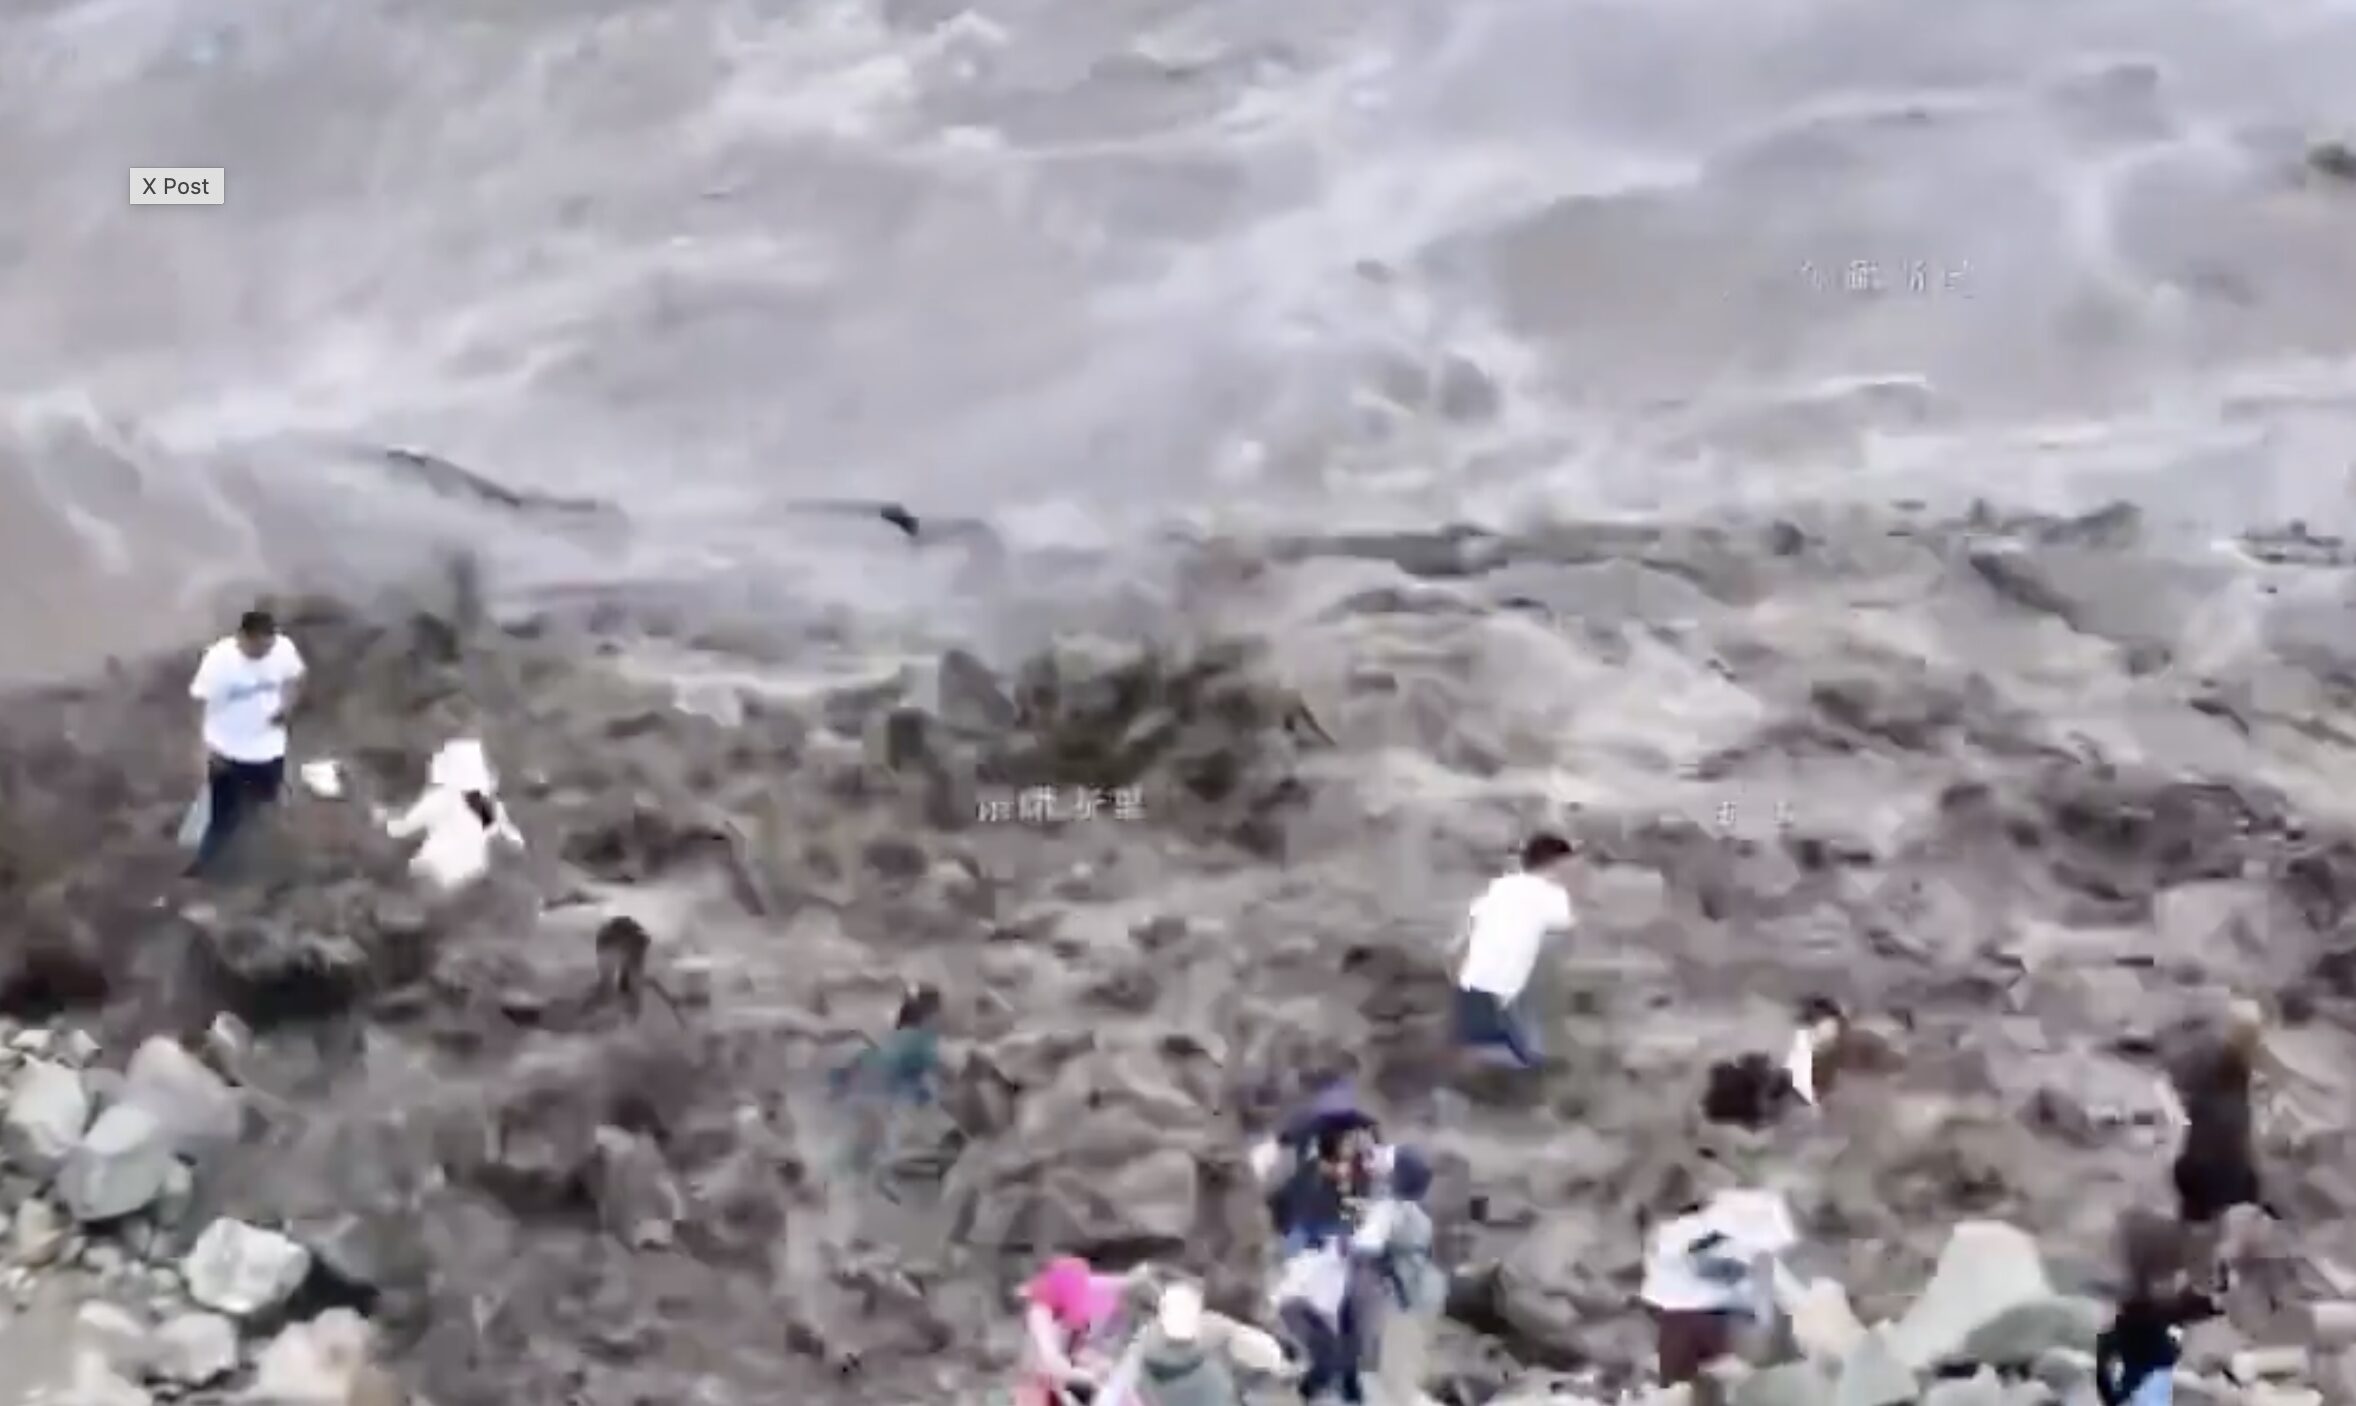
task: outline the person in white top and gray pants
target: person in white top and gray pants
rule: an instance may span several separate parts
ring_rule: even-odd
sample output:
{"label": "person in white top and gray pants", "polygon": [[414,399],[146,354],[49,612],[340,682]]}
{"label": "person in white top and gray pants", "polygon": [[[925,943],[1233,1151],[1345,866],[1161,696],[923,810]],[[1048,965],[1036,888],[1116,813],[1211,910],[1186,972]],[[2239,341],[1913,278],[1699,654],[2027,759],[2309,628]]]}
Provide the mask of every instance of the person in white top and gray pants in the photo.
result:
{"label": "person in white top and gray pants", "polygon": [[288,738],[286,722],[295,705],[306,666],[294,643],[278,631],[274,617],[263,609],[244,613],[236,632],[207,648],[190,686],[190,696],[199,703],[202,766],[207,790],[208,821],[187,872],[196,876],[210,869],[250,815],[277,802],[284,787]]}
{"label": "person in white top and gray pants", "polygon": [[1570,927],[1575,917],[1566,878],[1574,857],[1573,846],[1559,835],[1541,832],[1523,845],[1520,870],[1495,879],[1471,908],[1457,949],[1461,959],[1457,980],[1456,1017],[1459,1042],[1471,1048],[1501,1047],[1521,1066],[1532,1070],[1542,1065],[1543,1051],[1537,1026],[1530,1018],[1524,1001],[1547,937]]}

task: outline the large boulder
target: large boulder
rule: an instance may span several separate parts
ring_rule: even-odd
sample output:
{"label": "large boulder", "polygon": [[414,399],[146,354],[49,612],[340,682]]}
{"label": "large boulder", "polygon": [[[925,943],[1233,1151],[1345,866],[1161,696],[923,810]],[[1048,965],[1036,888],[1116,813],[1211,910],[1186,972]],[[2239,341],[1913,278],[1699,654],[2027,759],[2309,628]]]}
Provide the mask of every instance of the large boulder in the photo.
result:
{"label": "large boulder", "polygon": [[1632,1268],[1633,1256],[1611,1254],[1607,1240],[1585,1217],[1548,1217],[1518,1242],[1497,1268],[1495,1311],[1509,1334],[1507,1345],[1517,1358],[1534,1365],[1570,1368],[1589,1356],[1581,1328],[1593,1319],[1614,1314],[1624,1306],[1625,1292],[1612,1286],[1611,1275]]}
{"label": "large boulder", "polygon": [[53,1174],[83,1136],[91,1119],[91,1102],[80,1072],[60,1064],[36,1059],[25,1061],[0,1121],[0,1162],[42,1178]]}
{"label": "large boulder", "polygon": [[142,1043],[127,1068],[121,1100],[148,1111],[162,1124],[178,1154],[193,1157],[212,1147],[236,1141],[242,1129],[244,1111],[238,1093],[175,1040],[159,1036]]}
{"label": "large boulder", "polygon": [[[1083,1254],[1099,1250],[1125,1256],[1175,1255],[1190,1249],[1207,1256],[1233,1227],[1220,1226],[1212,1242],[1199,1238],[1207,1202],[1204,1160],[1224,1144],[1203,1094],[1151,1048],[1101,1046],[1091,1057],[1067,1061],[1038,1086],[1021,1091],[1006,1134],[960,1161],[949,1191],[958,1219],[973,1243],[1000,1247],[1053,1245]],[[1005,1062],[1020,1069],[1020,1051],[1007,1050]]]}
{"label": "large boulder", "polygon": [[57,1181],[58,1196],[77,1220],[87,1223],[113,1220],[144,1209],[163,1195],[177,1166],[171,1133],[153,1114],[135,1104],[117,1103],[109,1107],[88,1130],[64,1163]]}
{"label": "large boulder", "polygon": [[300,1287],[311,1269],[312,1257],[304,1247],[285,1236],[228,1219],[216,1219],[202,1233],[181,1266],[191,1299],[202,1307],[243,1319],[269,1314],[285,1304]]}
{"label": "large boulder", "polygon": [[1967,1221],[1955,1227],[1942,1251],[1932,1277],[1910,1309],[1889,1331],[1888,1345],[1899,1361],[1916,1373],[1965,1357],[1973,1334],[2022,1306],[2042,1303],[2055,1297],[2036,1241],[2015,1226],[1995,1221]]}
{"label": "large boulder", "polygon": [[1833,1406],[1898,1406],[1914,1401],[1921,1388],[1916,1370],[1905,1361],[1888,1328],[1878,1328],[1867,1333],[1841,1363],[1833,1396]]}

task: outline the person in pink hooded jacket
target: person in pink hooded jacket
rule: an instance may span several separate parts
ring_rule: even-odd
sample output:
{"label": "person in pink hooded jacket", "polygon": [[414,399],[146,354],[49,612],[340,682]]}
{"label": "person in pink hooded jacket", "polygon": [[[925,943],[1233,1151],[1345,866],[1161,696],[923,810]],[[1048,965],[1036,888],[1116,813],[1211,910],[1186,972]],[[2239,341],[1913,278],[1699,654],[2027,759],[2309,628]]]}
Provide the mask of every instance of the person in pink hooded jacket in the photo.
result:
{"label": "person in pink hooded jacket", "polygon": [[1095,1274],[1086,1261],[1072,1255],[1052,1259],[1026,1286],[1025,1338],[1022,1374],[1016,1393],[1016,1406],[1056,1406],[1092,1400],[1111,1367],[1106,1349],[1120,1317],[1128,1282],[1123,1276]]}

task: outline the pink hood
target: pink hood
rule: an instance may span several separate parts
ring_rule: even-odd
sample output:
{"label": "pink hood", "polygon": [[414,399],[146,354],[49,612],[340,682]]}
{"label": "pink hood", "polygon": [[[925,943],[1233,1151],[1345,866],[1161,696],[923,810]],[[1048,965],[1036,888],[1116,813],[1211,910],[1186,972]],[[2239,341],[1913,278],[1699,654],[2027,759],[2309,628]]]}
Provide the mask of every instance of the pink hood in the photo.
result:
{"label": "pink hood", "polygon": [[1112,1317],[1119,1303],[1122,1282],[1118,1277],[1094,1275],[1085,1260],[1067,1255],[1051,1261],[1033,1279],[1027,1289],[1030,1302],[1047,1309],[1064,1327],[1082,1330],[1096,1328]]}

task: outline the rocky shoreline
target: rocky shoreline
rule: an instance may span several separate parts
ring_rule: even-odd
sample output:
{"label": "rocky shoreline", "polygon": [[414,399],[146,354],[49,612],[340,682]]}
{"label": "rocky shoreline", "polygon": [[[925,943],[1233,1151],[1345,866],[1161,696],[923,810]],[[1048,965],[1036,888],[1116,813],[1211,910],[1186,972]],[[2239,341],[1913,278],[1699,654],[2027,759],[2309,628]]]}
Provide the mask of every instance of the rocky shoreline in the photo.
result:
{"label": "rocky shoreline", "polygon": [[[1749,1406],[2078,1396],[2116,1214],[2162,1196],[2168,1136],[2151,1088],[2165,1030],[2226,990],[2268,999],[2281,1066],[2267,1149],[2297,1227],[2295,1312],[2209,1330],[2181,1390],[2291,1405],[2274,1347],[2335,1401],[2354,1387],[2332,1308],[2356,1294],[2346,1091],[2356,1043],[2346,925],[2356,911],[2356,650],[2340,645],[2347,571],[2334,545],[2292,532],[2238,555],[2167,556],[2128,513],[2069,520],[1840,516],[1772,524],[1323,539],[1205,550],[1188,568],[1182,620],[1151,647],[1072,643],[1002,671],[967,653],[812,689],[741,688],[699,710],[617,663],[644,652],[648,625],[623,605],[494,620],[464,578],[388,602],[282,604],[317,679],[299,748],[346,764],[352,799],[301,799],[234,883],[178,892],[170,830],[187,792],[185,660],[127,664],[100,682],[0,702],[0,1008],[16,1021],[10,1104],[33,1100],[0,1189],[12,1225],[13,1334],[96,1345],[117,1398],[227,1399],[308,1342],[362,1385],[440,1403],[986,1399],[1012,1360],[1008,1287],[1045,1252],[1170,1261],[1205,1276],[1215,1305],[1254,1315],[1267,1232],[1243,1153],[1311,1069],[1355,1069],[1396,1135],[1430,1149],[1442,1173],[1434,1208],[1459,1282],[1432,1389],[1446,1400],[1644,1392],[1651,1332],[1633,1298],[1646,1225],[1726,1186],[1780,1189],[1808,1234],[1804,1270],[1842,1290],[1862,1323],[1903,1322],[1960,1222],[2009,1222],[2034,1235],[2046,1297],[2071,1303],[2030,1347],[1964,1357],[2005,1376],[1947,1380],[1935,1355],[1886,1372],[1850,1341],[1736,1387]],[[1465,899],[1526,827],[1570,828],[1597,862],[1555,996],[1567,1067],[1535,1095],[1450,1076],[1443,939]],[[845,1181],[817,1082],[917,975],[949,994],[950,1096],[898,1140],[898,1200]],[[435,745],[462,732],[487,739],[533,853],[451,905],[422,900],[365,808],[414,788]],[[1883,1020],[1904,1064],[1762,1133],[1706,1124],[1695,1110],[1712,1059],[1781,1045],[1795,1000],[1818,991]],[[618,910],[647,920],[687,1020],[592,1011],[588,928]],[[105,1154],[161,1179],[127,1212],[65,1170]],[[217,1346],[231,1323],[239,1364],[217,1383],[180,1382],[162,1334]],[[233,1242],[244,1313],[189,1269],[205,1236]],[[70,1081],[91,1117],[65,1138]]]}

